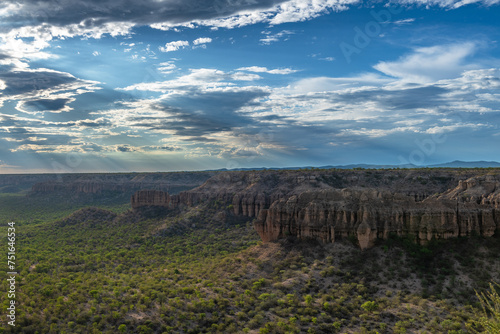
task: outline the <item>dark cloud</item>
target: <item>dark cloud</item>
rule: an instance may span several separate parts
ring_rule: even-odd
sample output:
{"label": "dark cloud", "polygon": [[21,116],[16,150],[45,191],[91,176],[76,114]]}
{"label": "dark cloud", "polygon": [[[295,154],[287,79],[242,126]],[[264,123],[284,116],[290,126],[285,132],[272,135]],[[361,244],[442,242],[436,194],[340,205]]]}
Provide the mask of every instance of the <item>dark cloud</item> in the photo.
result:
{"label": "dark cloud", "polygon": [[[284,2],[284,0],[172,0],[165,1],[151,0],[136,1],[126,0],[26,0],[21,2],[23,7],[21,12],[14,12],[1,20],[13,26],[28,25],[37,25],[46,23],[57,26],[63,26],[71,24],[79,24],[80,28],[91,29],[112,22],[130,22],[138,24],[149,24],[165,22],[176,23],[182,23],[194,20],[208,19],[227,16],[240,11],[269,8],[276,4]],[[20,2],[18,1],[9,0],[1,2],[0,9],[5,8],[10,4]]]}
{"label": "dark cloud", "polygon": [[42,99],[27,101],[23,103],[23,109],[26,111],[30,111],[34,112],[39,111],[57,111],[63,109],[67,103],[71,101],[70,99],[58,98],[60,99],[52,99],[54,100],[46,99]]}
{"label": "dark cloud", "polygon": [[200,137],[190,137],[183,139],[183,141],[190,142],[202,142],[206,143],[217,142],[217,140],[204,137],[198,136]]}
{"label": "dark cloud", "polygon": [[174,152],[172,151],[179,151],[182,149],[178,148],[169,146],[164,146],[159,148],[162,150]]}
{"label": "dark cloud", "polygon": [[244,114],[238,111],[243,107],[253,104],[254,99],[267,96],[269,94],[257,89],[253,91],[219,92],[196,92],[167,101],[153,105],[154,108],[165,112],[166,116],[161,118],[153,117],[136,117],[129,119],[133,126],[144,127],[154,130],[169,130],[174,131],[176,135],[185,137],[200,138],[213,133],[228,132],[240,127],[247,127],[259,124],[255,119]]}
{"label": "dark cloud", "polygon": [[76,78],[67,73],[52,71],[46,71],[42,70],[34,71],[22,71],[21,70],[13,72],[0,73],[0,80],[4,81],[7,87],[2,92],[2,96],[14,96],[24,94],[35,93],[35,92],[78,82],[84,83],[85,82]]}
{"label": "dark cloud", "polygon": [[117,146],[116,149],[117,151],[122,152],[128,152],[132,151],[132,148],[128,146]]}
{"label": "dark cloud", "polygon": [[[434,85],[424,87],[396,89],[372,89],[362,90],[350,93],[337,93],[326,95],[319,95],[318,97],[325,97],[337,101],[353,104],[369,102],[378,102],[381,107],[388,109],[404,110],[411,109],[436,107],[448,102],[444,95],[450,92],[448,89]],[[307,95],[306,100],[311,98]]]}
{"label": "dark cloud", "polygon": [[0,104],[4,101],[18,101],[17,110],[28,113],[59,113],[64,110],[69,111],[68,104],[75,101],[75,96],[90,92],[98,89],[96,86],[97,82],[84,80],[75,77],[68,73],[44,69],[40,69],[32,70],[28,68],[17,68],[13,66],[0,66],[0,80],[5,86],[0,95]]}

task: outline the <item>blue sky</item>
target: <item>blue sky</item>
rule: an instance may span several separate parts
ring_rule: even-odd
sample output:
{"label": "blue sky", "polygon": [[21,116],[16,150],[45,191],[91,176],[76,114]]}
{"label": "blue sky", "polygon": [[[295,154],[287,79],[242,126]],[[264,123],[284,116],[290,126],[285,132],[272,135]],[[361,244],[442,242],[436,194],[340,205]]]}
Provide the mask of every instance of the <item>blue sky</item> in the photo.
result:
{"label": "blue sky", "polygon": [[30,0],[21,2],[7,0],[0,3],[0,173],[161,171],[253,167],[315,166],[358,163],[423,165],[458,160],[500,160],[500,53],[499,0],[412,0],[363,2],[352,0],[237,0],[143,1],[135,5],[128,1]]}

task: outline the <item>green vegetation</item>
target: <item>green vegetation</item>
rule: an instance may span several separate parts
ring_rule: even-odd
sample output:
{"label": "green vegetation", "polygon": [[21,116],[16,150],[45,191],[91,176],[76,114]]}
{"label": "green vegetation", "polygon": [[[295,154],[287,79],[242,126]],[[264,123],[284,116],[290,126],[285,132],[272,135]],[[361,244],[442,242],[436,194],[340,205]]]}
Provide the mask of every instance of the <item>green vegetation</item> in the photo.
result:
{"label": "green vegetation", "polygon": [[58,196],[37,195],[28,197],[23,193],[0,193],[0,218],[14,221],[18,224],[31,224],[51,221],[62,218],[81,208],[98,205],[102,208],[118,213],[126,211],[130,208],[130,196],[122,196],[103,205],[101,197],[94,199],[89,196],[84,198],[76,199],[66,198]]}
{"label": "green vegetation", "polygon": [[[21,219],[16,227],[18,256],[16,262],[19,270],[16,299],[18,303],[16,328],[0,321],[0,332],[9,333],[358,333],[467,333],[485,331],[498,315],[498,295],[494,289],[485,294],[481,293],[490,287],[488,283],[500,277],[499,238],[471,238],[432,243],[424,247],[413,244],[410,238],[393,238],[367,251],[361,251],[348,241],[326,244],[290,240],[277,243],[262,244],[250,221],[232,216],[228,207],[219,208],[215,205],[200,206],[181,213],[133,212],[125,210],[122,204],[109,205],[107,210],[92,208],[80,209],[84,204],[55,203],[44,206],[40,198],[27,198],[4,194],[2,198],[2,219],[14,217]],[[0,274],[2,292],[6,290],[5,269]],[[4,311],[8,301],[6,294],[1,294],[0,302]],[[477,311],[485,317],[478,320]],[[481,291],[477,298],[473,290]]]}
{"label": "green vegetation", "polygon": [[[499,284],[490,283],[490,291],[476,294],[481,304],[482,313],[478,314],[477,319],[473,321],[473,326],[472,330],[476,333],[481,333],[483,329],[485,333],[495,334],[500,333],[500,296],[498,292],[495,288],[495,286],[500,288]],[[477,330],[478,327],[481,330]]]}

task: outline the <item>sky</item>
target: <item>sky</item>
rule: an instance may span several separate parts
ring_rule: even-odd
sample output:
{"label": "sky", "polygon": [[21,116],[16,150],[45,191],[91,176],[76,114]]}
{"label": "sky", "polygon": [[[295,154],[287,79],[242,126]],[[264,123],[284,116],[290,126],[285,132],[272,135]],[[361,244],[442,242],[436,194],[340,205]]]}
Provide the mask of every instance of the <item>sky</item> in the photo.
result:
{"label": "sky", "polygon": [[453,161],[500,160],[500,23],[500,0],[404,0],[382,1],[330,0],[27,0],[3,0],[0,4],[0,173],[25,173],[165,171],[358,164],[432,164]]}

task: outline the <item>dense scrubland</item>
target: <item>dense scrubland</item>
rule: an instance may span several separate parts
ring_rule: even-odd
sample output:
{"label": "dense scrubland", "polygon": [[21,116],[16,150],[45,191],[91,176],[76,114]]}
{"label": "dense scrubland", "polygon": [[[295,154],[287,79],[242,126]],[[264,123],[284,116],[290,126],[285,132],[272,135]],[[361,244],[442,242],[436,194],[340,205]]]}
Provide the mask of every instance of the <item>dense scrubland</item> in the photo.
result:
{"label": "dense scrubland", "polygon": [[[331,244],[289,239],[274,243],[262,244],[248,217],[233,216],[231,208],[214,201],[181,212],[146,209],[132,212],[124,202],[108,203],[105,208],[96,208],[96,203],[63,201],[47,204],[48,197],[27,197],[14,194],[2,194],[1,220],[16,219],[18,283],[16,327],[7,326],[5,316],[1,321],[1,332],[12,333],[447,333],[469,333],[486,330],[479,323],[483,309],[475,292],[492,294],[489,283],[500,279],[499,237],[455,239],[420,246],[405,238],[393,237],[366,251],[359,250],[354,240],[345,239]],[[0,297],[4,311],[8,300],[5,293]],[[7,290],[6,279],[2,277],[2,292]]]}
{"label": "dense scrubland", "polygon": [[[500,333],[500,306],[499,287],[491,282],[500,282],[500,239],[498,234],[488,239],[478,235],[431,242],[425,245],[415,244],[413,235],[378,240],[373,248],[361,250],[355,237],[348,237],[326,244],[311,240],[298,240],[290,236],[277,242],[263,243],[254,229],[254,217],[238,214],[231,202],[208,197],[195,205],[172,208],[147,207],[130,210],[130,193],[107,181],[105,189],[93,178],[83,175],[64,187],[45,182],[31,190],[32,175],[12,185],[5,181],[0,189],[0,215],[5,233],[1,245],[2,255],[7,253],[7,222],[16,221],[17,314],[15,327],[9,326],[5,314],[8,302],[5,257],[4,270],[0,271],[2,315],[0,322],[0,333],[446,333]],[[478,173],[495,174],[497,170],[475,171],[421,170],[369,171],[342,171],[348,183],[355,179],[362,186],[381,186],[402,180],[402,185],[423,193],[430,187],[436,192],[455,184],[455,177],[466,178]],[[335,175],[335,171],[308,171],[248,172],[233,172],[218,176],[194,192],[216,193],[231,186],[219,183],[238,178],[236,186],[245,188],[246,177],[254,188],[260,182],[268,185],[267,178],[289,179],[305,189],[314,188],[323,179],[335,185],[341,181],[324,176]],[[200,181],[207,176],[195,174],[179,179],[178,189]],[[124,186],[129,191],[157,175],[133,175],[135,181]],[[300,178],[303,172],[315,178]]]}

